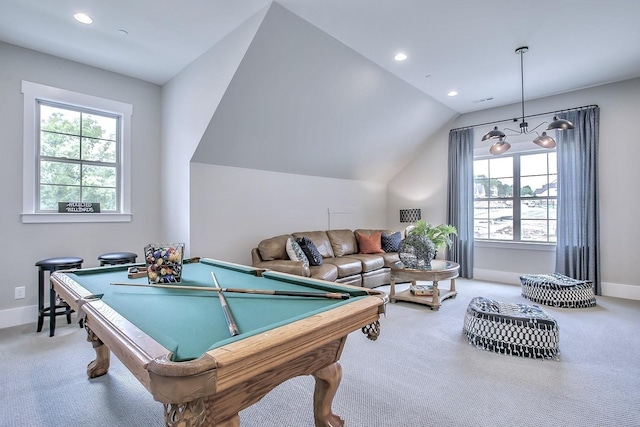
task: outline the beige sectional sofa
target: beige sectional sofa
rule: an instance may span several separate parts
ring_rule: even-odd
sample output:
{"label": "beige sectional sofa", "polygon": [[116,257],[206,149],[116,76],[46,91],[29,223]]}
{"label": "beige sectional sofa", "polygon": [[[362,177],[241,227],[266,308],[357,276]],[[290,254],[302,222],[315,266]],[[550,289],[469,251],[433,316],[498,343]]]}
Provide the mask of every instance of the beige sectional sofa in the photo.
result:
{"label": "beige sectional sofa", "polygon": [[[367,230],[363,229],[353,230],[343,229],[339,230],[296,232],[289,235],[282,235],[262,240],[257,247],[252,249],[252,266],[258,267],[297,275],[370,288],[390,283],[390,266],[399,260],[398,252],[360,253],[357,233],[370,237],[378,232],[390,235],[395,232],[388,230]],[[302,261],[294,261],[289,258],[286,248],[288,238],[296,239],[305,236],[311,240],[322,256],[322,265],[307,265]]]}

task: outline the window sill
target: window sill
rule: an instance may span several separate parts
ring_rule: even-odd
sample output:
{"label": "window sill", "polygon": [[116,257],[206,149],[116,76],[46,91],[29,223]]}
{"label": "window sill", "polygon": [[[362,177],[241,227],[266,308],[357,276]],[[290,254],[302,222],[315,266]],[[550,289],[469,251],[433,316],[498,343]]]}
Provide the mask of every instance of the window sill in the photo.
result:
{"label": "window sill", "polygon": [[22,223],[104,223],[131,222],[132,218],[132,214],[128,213],[124,214],[114,213],[85,214],[47,213],[22,213],[21,215]]}
{"label": "window sill", "polygon": [[474,243],[474,247],[480,247],[493,248],[515,250],[544,251],[552,252],[556,250],[556,243],[535,243],[533,242],[529,243],[521,242],[497,241],[475,240]]}

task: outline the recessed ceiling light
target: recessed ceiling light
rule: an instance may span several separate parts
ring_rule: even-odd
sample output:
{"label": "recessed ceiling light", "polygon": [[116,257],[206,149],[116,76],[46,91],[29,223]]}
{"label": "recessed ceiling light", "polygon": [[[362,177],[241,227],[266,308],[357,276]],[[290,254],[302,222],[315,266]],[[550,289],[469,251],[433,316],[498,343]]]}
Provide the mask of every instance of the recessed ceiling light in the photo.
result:
{"label": "recessed ceiling light", "polygon": [[126,36],[128,35],[128,31],[124,30],[125,29],[120,29],[119,31],[118,29],[118,34],[120,34],[122,36]]}
{"label": "recessed ceiling light", "polygon": [[83,13],[77,13],[73,15],[76,20],[84,24],[91,24],[93,21],[91,17]]}
{"label": "recessed ceiling light", "polygon": [[394,58],[395,60],[401,62],[399,61],[403,61],[407,59],[407,55],[403,53],[399,53],[394,56]]}
{"label": "recessed ceiling light", "polygon": [[458,92],[453,90],[447,93],[449,94],[446,94],[450,97],[453,97],[458,95]]}

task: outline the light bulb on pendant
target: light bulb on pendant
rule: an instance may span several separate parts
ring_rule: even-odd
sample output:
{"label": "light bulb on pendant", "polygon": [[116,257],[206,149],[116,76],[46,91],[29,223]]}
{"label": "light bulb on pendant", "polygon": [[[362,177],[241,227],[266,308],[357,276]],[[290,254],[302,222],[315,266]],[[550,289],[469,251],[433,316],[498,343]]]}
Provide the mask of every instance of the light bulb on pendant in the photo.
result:
{"label": "light bulb on pendant", "polygon": [[499,140],[490,147],[490,153],[493,155],[499,155],[504,153],[510,149],[512,145],[502,138],[499,139]]}
{"label": "light bulb on pendant", "polygon": [[556,147],[556,143],[554,139],[546,134],[546,132],[543,132],[542,135],[538,136],[537,137],[533,139],[533,142],[541,147],[549,149],[552,148]]}

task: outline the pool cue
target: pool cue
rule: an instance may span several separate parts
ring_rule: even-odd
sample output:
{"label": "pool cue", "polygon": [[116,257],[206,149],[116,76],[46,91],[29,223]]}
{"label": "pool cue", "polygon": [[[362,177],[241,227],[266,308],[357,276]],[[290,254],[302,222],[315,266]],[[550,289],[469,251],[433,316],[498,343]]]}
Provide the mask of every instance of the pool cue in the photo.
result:
{"label": "pool cue", "polygon": [[223,288],[222,291],[232,293],[262,294],[266,295],[287,296],[316,297],[334,299],[349,299],[350,295],[346,293],[322,292],[312,292],[290,291],[266,290],[247,289],[237,288]]}
{"label": "pool cue", "polygon": [[213,291],[218,291],[218,289],[214,287],[204,287],[196,286],[178,285],[156,284],[141,283],[129,282],[111,282],[110,285],[127,286],[149,287],[156,288],[176,289],[185,290]]}
{"label": "pool cue", "polygon": [[218,291],[219,298],[231,336],[234,336],[240,334],[236,323],[229,308],[226,300],[213,271],[212,270],[211,274],[215,287]]}
{"label": "pool cue", "polygon": [[350,295],[347,293],[323,292],[311,292],[289,291],[265,290],[234,288],[219,288],[211,287],[189,286],[155,284],[127,282],[111,282],[111,285],[113,285],[152,287],[174,289],[189,290],[210,291],[234,293],[259,294],[281,296],[291,296],[310,297],[336,299],[349,299]]}

